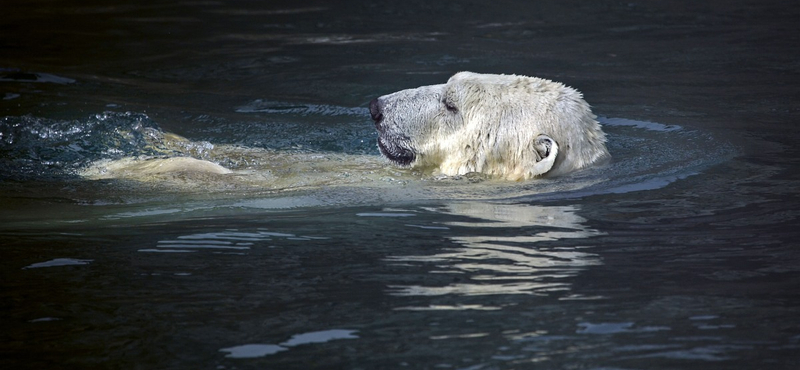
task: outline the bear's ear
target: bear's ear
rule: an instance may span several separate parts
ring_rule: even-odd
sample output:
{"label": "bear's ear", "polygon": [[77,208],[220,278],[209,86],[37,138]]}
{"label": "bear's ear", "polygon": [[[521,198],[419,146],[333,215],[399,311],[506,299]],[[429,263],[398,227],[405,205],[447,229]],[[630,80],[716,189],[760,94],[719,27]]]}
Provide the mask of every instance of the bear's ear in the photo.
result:
{"label": "bear's ear", "polygon": [[536,152],[537,162],[531,166],[531,170],[530,173],[532,177],[540,176],[551,170],[555,162],[555,160],[558,154],[559,147],[555,140],[546,135],[539,135],[534,140],[533,147]]}

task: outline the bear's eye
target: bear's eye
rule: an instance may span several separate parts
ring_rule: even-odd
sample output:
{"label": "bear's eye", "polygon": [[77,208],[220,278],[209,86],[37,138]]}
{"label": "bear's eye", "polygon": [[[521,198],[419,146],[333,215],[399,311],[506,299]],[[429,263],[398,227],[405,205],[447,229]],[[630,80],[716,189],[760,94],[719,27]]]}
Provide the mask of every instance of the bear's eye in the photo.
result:
{"label": "bear's eye", "polygon": [[442,102],[447,110],[453,113],[456,113],[458,110],[456,106],[453,103],[446,99],[445,98]]}

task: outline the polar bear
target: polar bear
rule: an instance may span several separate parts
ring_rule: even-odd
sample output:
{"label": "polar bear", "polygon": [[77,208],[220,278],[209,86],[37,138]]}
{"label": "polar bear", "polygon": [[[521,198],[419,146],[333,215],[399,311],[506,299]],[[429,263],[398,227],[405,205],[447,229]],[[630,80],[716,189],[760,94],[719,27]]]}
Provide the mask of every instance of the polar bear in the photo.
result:
{"label": "polar bear", "polygon": [[374,99],[369,103],[369,111],[379,135],[378,147],[383,156],[400,166],[438,170],[445,175],[453,176],[476,172],[510,180],[518,180],[563,174],[586,167],[609,155],[605,145],[606,137],[580,92],[557,82],[534,77],[460,72],[451,77],[446,83],[404,90]]}

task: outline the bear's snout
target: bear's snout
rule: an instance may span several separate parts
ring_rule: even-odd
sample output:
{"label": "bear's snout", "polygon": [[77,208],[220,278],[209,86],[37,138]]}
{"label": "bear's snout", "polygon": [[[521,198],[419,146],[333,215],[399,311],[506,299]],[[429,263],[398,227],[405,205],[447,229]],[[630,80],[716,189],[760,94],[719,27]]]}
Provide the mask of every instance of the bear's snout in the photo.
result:
{"label": "bear's snout", "polygon": [[369,107],[370,114],[372,119],[375,123],[376,127],[380,130],[380,124],[383,119],[382,104],[377,97],[370,102]]}
{"label": "bear's snout", "polygon": [[394,124],[389,120],[388,125],[384,122],[385,100],[379,97],[370,101],[369,106],[370,115],[378,132],[378,147],[382,155],[398,165],[407,166],[414,162],[416,155],[409,144],[410,138],[401,132],[396,132]]}

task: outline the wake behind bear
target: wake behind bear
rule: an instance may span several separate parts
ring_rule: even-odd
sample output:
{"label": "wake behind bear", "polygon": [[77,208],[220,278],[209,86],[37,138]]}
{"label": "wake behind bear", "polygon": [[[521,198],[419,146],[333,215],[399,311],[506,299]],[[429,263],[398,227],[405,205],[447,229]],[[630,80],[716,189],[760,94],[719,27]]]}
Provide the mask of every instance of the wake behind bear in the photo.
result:
{"label": "wake behind bear", "polygon": [[[479,74],[460,71],[444,84],[419,87],[379,97],[370,102],[369,111],[378,132],[378,146],[382,155],[398,166],[419,169],[426,173],[454,176],[477,172],[498,179],[517,180],[564,174],[586,167],[610,155],[605,147],[606,137],[580,92],[563,84],[540,78],[512,75]],[[201,174],[227,175],[238,173],[203,159],[195,159],[186,157],[131,159],[97,163],[83,174],[91,178],[120,178],[148,180],[167,174],[180,173],[184,175]],[[262,157],[276,154],[268,151],[237,147],[238,150]],[[287,164],[315,161],[315,157],[307,154]],[[316,173],[328,171],[334,176],[337,170],[334,165],[314,169]],[[304,163],[294,171],[290,168],[284,173],[301,172],[311,164]],[[353,164],[372,164],[367,161],[356,159]],[[355,166],[347,166],[350,172]],[[367,165],[372,172],[375,167]]]}

